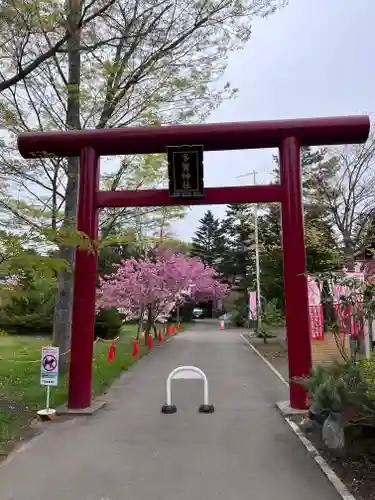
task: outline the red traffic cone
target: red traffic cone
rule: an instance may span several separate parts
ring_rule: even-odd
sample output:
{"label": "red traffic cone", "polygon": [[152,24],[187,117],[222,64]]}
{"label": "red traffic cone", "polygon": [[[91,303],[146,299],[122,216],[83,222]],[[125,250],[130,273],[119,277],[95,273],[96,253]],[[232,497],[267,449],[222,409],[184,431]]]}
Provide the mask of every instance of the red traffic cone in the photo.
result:
{"label": "red traffic cone", "polygon": [[182,332],[181,331],[181,327],[180,323],[178,323],[177,328],[178,333]]}
{"label": "red traffic cone", "polygon": [[133,341],[133,350],[132,355],[133,357],[137,357],[139,353],[138,344],[138,342],[135,338]]}
{"label": "red traffic cone", "polygon": [[176,325],[172,324],[172,328],[171,333],[174,334],[175,334],[175,326]]}
{"label": "red traffic cone", "polygon": [[158,342],[161,343],[163,339],[162,338],[161,330],[159,327],[158,332],[158,334],[157,339],[158,337]]}
{"label": "red traffic cone", "polygon": [[152,349],[153,345],[153,341],[152,336],[150,333],[147,338],[147,345],[149,349]]}
{"label": "red traffic cone", "polygon": [[115,358],[115,346],[114,342],[112,342],[109,349],[108,354],[108,362],[111,363]]}
{"label": "red traffic cone", "polygon": [[171,332],[170,329],[170,325],[168,325],[167,328],[167,336],[170,336]]}

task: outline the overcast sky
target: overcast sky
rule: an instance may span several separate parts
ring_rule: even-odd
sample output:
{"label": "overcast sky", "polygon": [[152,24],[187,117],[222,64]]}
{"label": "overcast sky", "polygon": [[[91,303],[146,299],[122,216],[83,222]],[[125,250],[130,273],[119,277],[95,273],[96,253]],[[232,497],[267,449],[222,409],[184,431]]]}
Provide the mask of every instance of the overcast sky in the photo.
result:
{"label": "overcast sky", "polygon": [[[374,52],[375,0],[289,0],[289,5],[266,20],[256,20],[253,24],[253,37],[242,51],[231,54],[227,70],[223,79],[239,89],[239,96],[234,100],[225,102],[213,113],[208,121],[215,122],[261,120],[375,113],[375,67],[372,61]],[[205,186],[239,185],[250,183],[250,178],[235,178],[255,169],[258,173],[257,183],[267,184],[273,167],[272,158],[273,150],[216,152],[205,153]],[[175,235],[188,241],[195,231],[198,222],[208,206],[192,207],[185,219],[173,224]],[[217,215],[222,216],[225,206],[211,207]]]}

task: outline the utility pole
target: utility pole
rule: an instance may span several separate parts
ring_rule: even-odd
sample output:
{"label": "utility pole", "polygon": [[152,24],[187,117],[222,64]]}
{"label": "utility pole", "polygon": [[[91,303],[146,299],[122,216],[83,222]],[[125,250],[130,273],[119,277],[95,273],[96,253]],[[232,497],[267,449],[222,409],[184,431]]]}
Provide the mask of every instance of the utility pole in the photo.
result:
{"label": "utility pole", "polygon": [[[258,204],[255,204],[254,217],[254,226],[255,248],[256,275],[256,287],[257,309],[257,317],[258,331],[261,327],[261,314],[262,310],[261,301],[260,275],[260,267],[259,248],[258,225]],[[236,177],[239,178],[249,176],[253,176],[253,181],[254,187],[256,184],[256,176],[257,172],[255,171]]]}

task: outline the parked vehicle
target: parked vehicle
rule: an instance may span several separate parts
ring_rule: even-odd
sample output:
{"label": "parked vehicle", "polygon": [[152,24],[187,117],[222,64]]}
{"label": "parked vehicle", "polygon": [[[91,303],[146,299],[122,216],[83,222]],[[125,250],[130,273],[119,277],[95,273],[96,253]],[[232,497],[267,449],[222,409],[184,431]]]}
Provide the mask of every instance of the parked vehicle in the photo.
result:
{"label": "parked vehicle", "polygon": [[193,316],[195,319],[199,319],[202,318],[204,313],[202,308],[197,307],[193,309]]}

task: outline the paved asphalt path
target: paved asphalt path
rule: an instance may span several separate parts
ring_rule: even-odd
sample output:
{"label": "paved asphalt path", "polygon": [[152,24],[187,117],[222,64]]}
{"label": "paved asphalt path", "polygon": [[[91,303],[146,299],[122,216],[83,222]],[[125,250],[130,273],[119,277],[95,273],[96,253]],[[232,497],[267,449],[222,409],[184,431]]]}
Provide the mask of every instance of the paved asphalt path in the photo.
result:
{"label": "paved asphalt path", "polygon": [[[0,467],[0,500],[108,500],[317,500],[339,500],[339,496],[275,408],[276,401],[288,399],[286,388],[240,338],[238,331],[219,332],[218,321],[201,321],[141,361],[115,384],[106,396],[108,405],[95,415],[50,424],[48,430],[32,441],[25,451],[15,454],[14,458]],[[196,407],[203,402],[203,386],[200,380],[177,380],[172,383],[173,399],[180,409],[176,415],[164,415],[159,411],[165,399],[164,379],[178,365],[196,365],[206,372],[210,386],[210,398],[216,409],[214,414],[199,414]]]}

